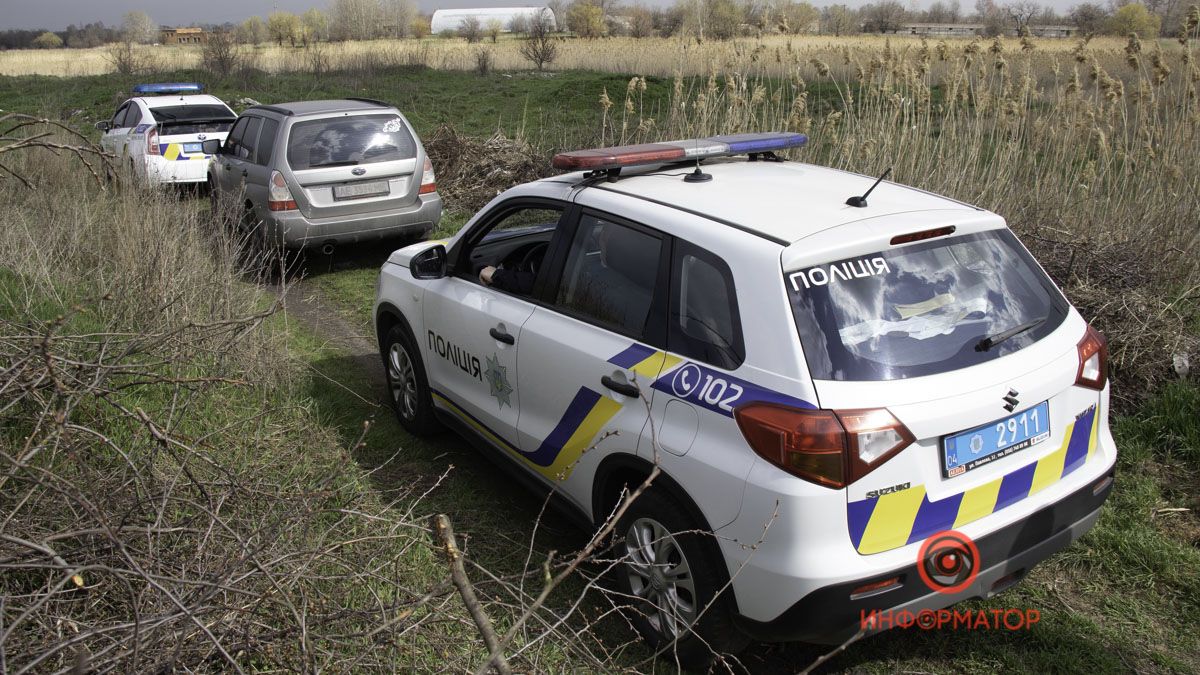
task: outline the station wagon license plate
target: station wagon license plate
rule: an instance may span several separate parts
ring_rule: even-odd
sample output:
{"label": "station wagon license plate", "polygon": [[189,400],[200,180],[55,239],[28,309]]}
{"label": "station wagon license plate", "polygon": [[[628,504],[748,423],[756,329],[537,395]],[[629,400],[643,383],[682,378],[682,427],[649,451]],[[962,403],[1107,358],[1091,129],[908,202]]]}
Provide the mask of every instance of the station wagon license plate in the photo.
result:
{"label": "station wagon license plate", "polygon": [[943,437],[942,448],[943,475],[949,479],[1034,445],[1048,438],[1050,434],[1048,403],[1044,401],[1024,411],[974,429]]}
{"label": "station wagon license plate", "polygon": [[385,180],[379,181],[367,181],[341,185],[337,185],[333,187],[333,197],[337,200],[342,200],[363,198],[386,195],[390,193],[390,187],[389,182]]}
{"label": "station wagon license plate", "polygon": [[203,149],[202,143],[185,143],[183,147],[184,152],[188,154],[202,153]]}

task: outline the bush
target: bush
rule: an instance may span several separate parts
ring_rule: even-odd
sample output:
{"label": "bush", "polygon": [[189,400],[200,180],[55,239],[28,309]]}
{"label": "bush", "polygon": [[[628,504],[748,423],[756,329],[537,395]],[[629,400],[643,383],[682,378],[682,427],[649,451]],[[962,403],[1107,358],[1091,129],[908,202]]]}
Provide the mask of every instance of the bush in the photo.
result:
{"label": "bush", "polygon": [[53,49],[63,47],[63,40],[57,34],[47,31],[37,36],[31,43],[33,47],[43,49]]}
{"label": "bush", "polygon": [[202,51],[201,68],[222,79],[226,78],[239,68],[241,60],[241,52],[235,41],[234,34],[226,31],[212,33]]}

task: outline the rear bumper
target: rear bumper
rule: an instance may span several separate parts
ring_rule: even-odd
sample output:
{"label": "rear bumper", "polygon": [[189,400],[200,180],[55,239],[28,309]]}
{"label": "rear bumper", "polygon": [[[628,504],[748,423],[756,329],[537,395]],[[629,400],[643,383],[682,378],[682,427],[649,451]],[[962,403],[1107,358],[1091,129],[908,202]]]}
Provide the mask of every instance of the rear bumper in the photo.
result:
{"label": "rear bumper", "polygon": [[437,193],[420,196],[416,204],[403,208],[357,215],[318,219],[308,219],[300,211],[270,212],[265,222],[270,229],[268,233],[289,248],[300,248],[328,243],[343,244],[381,239],[387,237],[420,235],[432,230],[440,219],[442,211],[442,200]]}
{"label": "rear bumper", "polygon": [[152,184],[189,183],[202,183],[207,181],[207,171],[209,163],[207,157],[191,159],[168,160],[159,156],[144,156],[143,160],[147,179]]}
{"label": "rear bumper", "polygon": [[[1017,583],[1036,564],[1066,547],[1089,530],[1097,520],[1100,508],[1111,492],[1116,465],[1068,496],[976,541],[979,552],[981,569],[973,583],[962,591],[952,594],[932,591],[921,579],[917,563],[866,577],[819,588],[808,594],[775,619],[763,622],[737,616],[738,627],[752,638],[764,641],[801,641],[819,644],[840,644],[859,632],[863,619],[873,612],[881,612],[894,617],[906,611],[915,617],[920,611],[942,609],[969,599],[991,597]],[[873,582],[899,576],[900,584],[878,594],[852,599],[852,590]],[[886,630],[889,625],[863,631],[870,634]]]}

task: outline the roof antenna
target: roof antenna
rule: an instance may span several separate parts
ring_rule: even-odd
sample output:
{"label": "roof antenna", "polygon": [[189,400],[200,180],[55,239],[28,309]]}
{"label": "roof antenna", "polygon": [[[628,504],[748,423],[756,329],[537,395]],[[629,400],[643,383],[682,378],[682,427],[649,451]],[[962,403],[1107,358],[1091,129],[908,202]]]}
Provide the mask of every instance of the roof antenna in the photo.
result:
{"label": "roof antenna", "polygon": [[862,208],[868,206],[867,198],[871,193],[891,172],[891,167],[888,167],[883,173],[867,191],[862,196],[853,196],[847,199],[845,204],[854,207]]}
{"label": "roof antenna", "polygon": [[684,176],[684,182],[697,183],[707,182],[712,180],[712,175],[701,171],[700,166],[700,159],[697,157],[694,171]]}

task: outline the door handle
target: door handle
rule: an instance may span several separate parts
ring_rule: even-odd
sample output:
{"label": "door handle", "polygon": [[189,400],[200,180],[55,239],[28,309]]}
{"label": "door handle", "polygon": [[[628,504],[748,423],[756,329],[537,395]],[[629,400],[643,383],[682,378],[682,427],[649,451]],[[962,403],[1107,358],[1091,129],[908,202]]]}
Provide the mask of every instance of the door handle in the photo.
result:
{"label": "door handle", "polygon": [[240,173],[243,177],[247,177],[248,175],[248,170],[244,170]]}
{"label": "door handle", "polygon": [[226,171],[228,171],[232,168],[230,164],[227,163],[223,165],[223,166]]}
{"label": "door handle", "polygon": [[500,329],[494,327],[489,329],[489,333],[491,337],[500,342],[510,345],[515,345],[515,337],[508,333]]}
{"label": "door handle", "polygon": [[640,389],[635,383],[620,382],[607,375],[601,377],[602,384],[609,389],[625,396],[633,398],[640,398]]}

